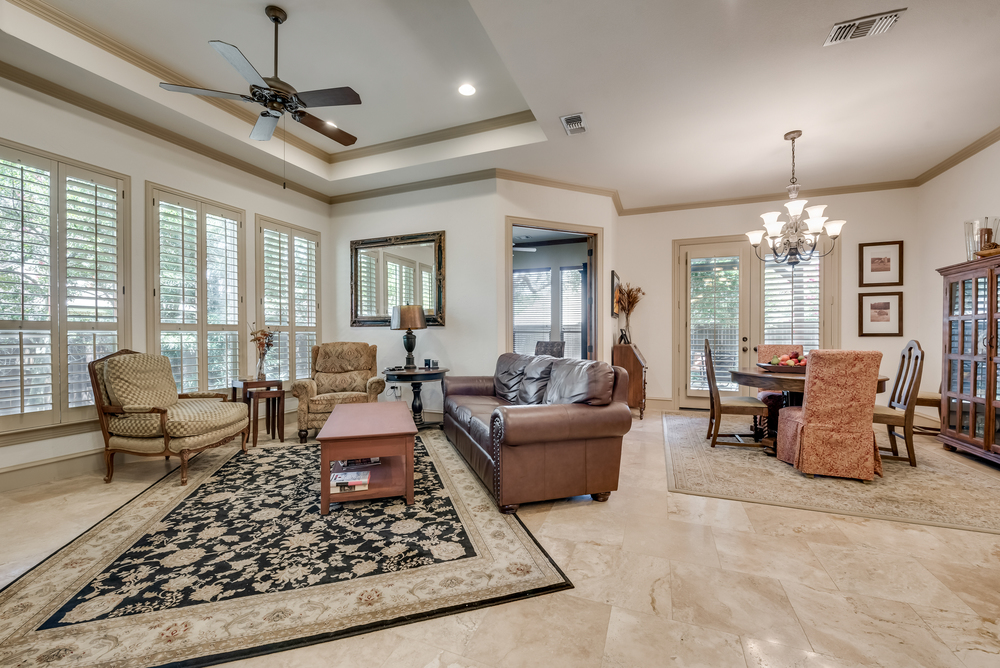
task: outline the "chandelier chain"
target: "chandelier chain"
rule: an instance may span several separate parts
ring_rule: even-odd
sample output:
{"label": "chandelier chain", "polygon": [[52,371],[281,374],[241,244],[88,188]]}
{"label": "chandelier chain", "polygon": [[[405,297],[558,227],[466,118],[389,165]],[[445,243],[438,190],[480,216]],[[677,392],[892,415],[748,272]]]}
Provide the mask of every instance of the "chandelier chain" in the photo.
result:
{"label": "chandelier chain", "polygon": [[794,185],[797,183],[797,179],[795,175],[795,138],[791,138],[791,162],[792,168],[791,175],[790,184]]}

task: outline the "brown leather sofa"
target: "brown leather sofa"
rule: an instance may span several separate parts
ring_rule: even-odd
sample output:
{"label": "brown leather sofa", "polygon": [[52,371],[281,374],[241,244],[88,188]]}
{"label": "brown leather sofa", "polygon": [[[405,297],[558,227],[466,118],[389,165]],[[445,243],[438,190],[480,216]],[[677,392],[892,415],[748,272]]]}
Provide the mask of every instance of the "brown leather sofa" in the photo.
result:
{"label": "brown leather sofa", "polygon": [[627,403],[628,375],[624,369],[595,361],[509,354],[500,356],[494,377],[445,377],[444,432],[494,496],[502,512],[513,513],[524,503],[588,494],[598,501],[606,501],[612,491],[617,491],[623,436],[631,429],[632,417]]}

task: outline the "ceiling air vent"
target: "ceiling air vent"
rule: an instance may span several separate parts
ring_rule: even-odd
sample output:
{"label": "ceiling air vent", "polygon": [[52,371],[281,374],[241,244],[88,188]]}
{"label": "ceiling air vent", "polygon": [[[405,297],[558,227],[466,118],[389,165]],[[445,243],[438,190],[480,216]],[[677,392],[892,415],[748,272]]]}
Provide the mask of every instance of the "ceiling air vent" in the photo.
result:
{"label": "ceiling air vent", "polygon": [[587,130],[582,112],[561,117],[560,120],[567,134],[572,135],[585,133]]}
{"label": "ceiling air vent", "polygon": [[879,35],[887,32],[895,25],[902,13],[906,11],[905,8],[879,14],[868,16],[836,24],[832,29],[824,45],[828,46],[845,42]]}

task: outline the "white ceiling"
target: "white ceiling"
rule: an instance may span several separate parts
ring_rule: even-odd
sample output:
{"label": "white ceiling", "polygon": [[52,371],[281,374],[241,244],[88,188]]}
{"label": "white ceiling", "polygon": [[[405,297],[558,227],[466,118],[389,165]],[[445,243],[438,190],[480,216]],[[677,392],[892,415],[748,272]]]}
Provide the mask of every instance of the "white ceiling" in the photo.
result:
{"label": "white ceiling", "polygon": [[[995,0],[910,0],[900,22],[886,35],[831,47],[821,46],[834,22],[900,7],[888,1],[716,0],[545,0],[281,0],[290,17],[281,29],[279,74],[300,90],[350,84],[362,95],[362,106],[317,111],[359,137],[358,148],[530,109],[539,122],[484,135],[330,165],[288,147],[288,177],[327,194],[341,194],[495,167],[618,191],[626,209],[781,192],[789,177],[789,147],[781,135],[794,128],[805,132],[797,147],[798,177],[807,189],[912,179],[1000,125],[1000,67],[995,38],[1000,32],[1000,3]],[[243,92],[244,82],[206,43],[213,38],[237,44],[265,77],[271,75],[272,26],[263,14],[264,3],[235,0],[47,0],[49,4],[206,87]],[[103,100],[279,174],[283,153],[276,139],[265,145],[245,139],[250,126],[201,101],[178,94],[166,97],[148,89],[156,84],[111,66],[69,37],[56,40],[11,11],[7,0],[0,0],[6,35],[0,35],[0,58],[78,91],[97,91]],[[558,116],[583,111],[590,131],[572,138],[563,134]],[[291,122],[288,129],[327,152],[340,152],[340,146]],[[466,80],[478,87],[477,95],[466,99],[455,91]]]}

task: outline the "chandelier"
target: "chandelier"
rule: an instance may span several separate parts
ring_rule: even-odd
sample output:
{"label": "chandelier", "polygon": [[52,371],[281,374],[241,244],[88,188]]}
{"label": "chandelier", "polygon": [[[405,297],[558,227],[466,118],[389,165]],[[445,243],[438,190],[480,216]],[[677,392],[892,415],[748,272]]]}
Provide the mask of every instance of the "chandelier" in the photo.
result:
{"label": "chandelier", "polygon": [[[775,263],[786,263],[792,267],[802,261],[807,261],[814,257],[823,231],[834,242],[829,250],[816,256],[823,257],[832,251],[846,221],[842,220],[829,221],[823,214],[827,205],[817,205],[806,207],[808,200],[797,200],[800,186],[795,175],[795,140],[803,135],[801,131],[795,130],[785,134],[783,139],[791,141],[791,152],[792,164],[790,184],[786,187],[790,200],[784,204],[789,216],[788,222],[780,220],[781,212],[777,211],[761,214],[765,228],[745,233],[760,260],[765,260],[758,251],[763,239],[766,239]],[[808,214],[808,218],[803,219],[803,210]]]}

